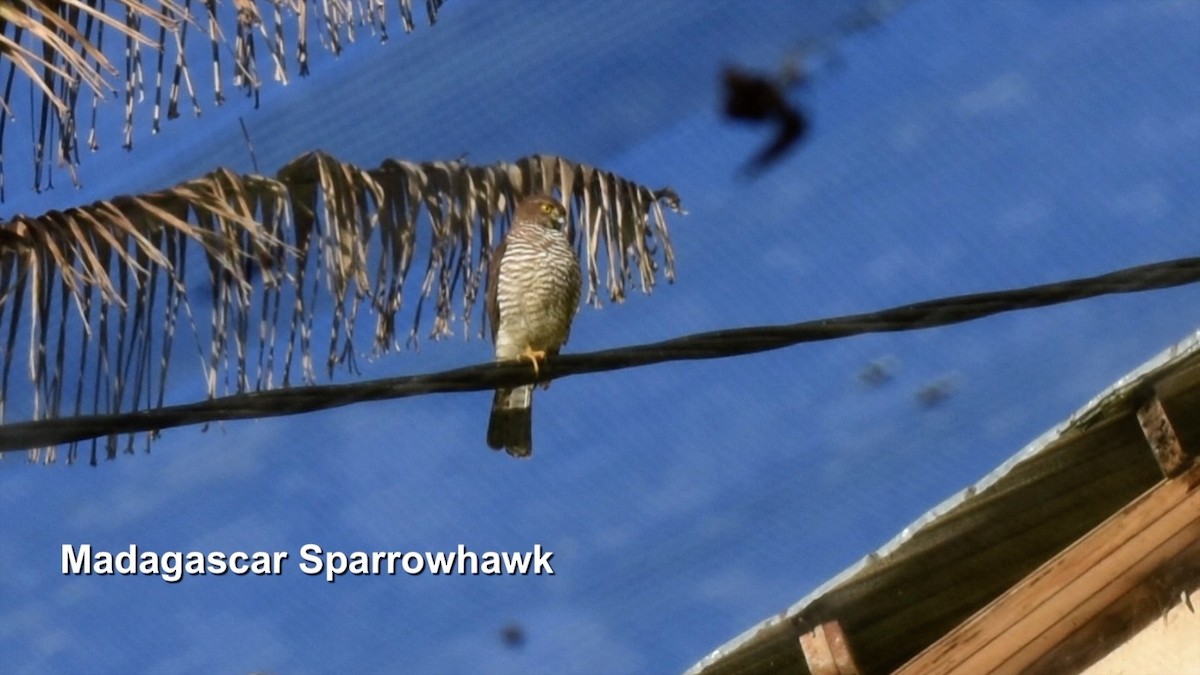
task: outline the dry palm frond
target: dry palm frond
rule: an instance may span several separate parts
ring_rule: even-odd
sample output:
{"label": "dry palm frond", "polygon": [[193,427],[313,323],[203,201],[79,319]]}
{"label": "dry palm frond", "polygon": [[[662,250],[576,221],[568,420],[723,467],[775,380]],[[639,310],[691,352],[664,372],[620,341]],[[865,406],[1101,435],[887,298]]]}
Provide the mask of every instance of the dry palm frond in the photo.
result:
{"label": "dry palm frond", "polygon": [[[81,84],[90,92],[92,113],[88,144],[93,150],[99,145],[96,132],[97,104],[118,92],[111,78],[123,75],[124,145],[131,146],[135,108],[146,98],[145,81],[152,66],[154,85],[151,129],[159,132],[163,109],[163,88],[167,88],[166,117],[178,117],[181,91],[186,88],[194,113],[200,112],[188,59],[199,55],[198,44],[189,49],[188,34],[209,39],[214,98],[218,104],[224,100],[224,82],[228,77],[234,86],[256,96],[261,86],[256,36],[268,45],[274,80],[286,83],[288,75],[286,34],[293,36],[295,59],[301,75],[308,74],[309,12],[315,12],[319,42],[338,54],[346,41],[354,41],[356,27],[365,26],[387,39],[385,6],[382,0],[194,0],[4,0],[0,2],[0,66],[7,65],[0,108],[0,152],[2,156],[5,127],[15,114],[11,104],[18,73],[40,99],[39,126],[35,143],[35,189],[43,187],[51,160],[72,167],[78,162],[78,112]],[[405,31],[413,30],[412,0],[397,0]],[[432,25],[444,0],[426,0],[426,13]],[[221,53],[232,49],[232,65],[223,71]],[[268,36],[265,15],[271,16],[272,30]],[[44,155],[48,147],[57,153],[52,160]],[[2,200],[3,171],[0,163],[0,196]],[[123,60],[123,72],[113,64]]]}
{"label": "dry palm frond", "polygon": [[[392,160],[368,171],[323,154],[310,152],[287,165],[273,178],[220,170],[159,192],[117,198],[36,217],[19,216],[0,227],[0,422],[13,401],[7,396],[17,354],[27,351],[34,401],[21,415],[37,419],[162,407],[178,328],[193,332],[209,396],[289,386],[294,376],[310,384],[320,369],[331,375],[340,363],[353,370],[360,309],[374,321],[370,353],[377,355],[401,345],[396,325],[406,297],[417,303],[402,342],[416,344],[423,314],[432,313],[432,337],[449,335],[459,320],[467,333],[490,257],[518,196],[534,192],[558,193],[572,211],[572,232],[588,268],[589,302],[599,305],[601,293],[619,302],[634,281],[648,294],[660,275],[672,280],[674,261],[662,206],[679,211],[678,198],[669,190],[654,191],[606,171],[549,156],[532,156],[514,162],[474,167],[461,162],[412,163]],[[404,291],[418,250],[428,254],[419,289]],[[116,454],[116,439],[109,439],[108,454]]]}

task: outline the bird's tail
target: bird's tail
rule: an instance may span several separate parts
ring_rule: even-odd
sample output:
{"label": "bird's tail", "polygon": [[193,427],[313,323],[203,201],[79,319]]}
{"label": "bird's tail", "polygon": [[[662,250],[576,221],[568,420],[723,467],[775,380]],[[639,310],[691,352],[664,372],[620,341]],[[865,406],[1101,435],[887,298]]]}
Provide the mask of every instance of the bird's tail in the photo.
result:
{"label": "bird's tail", "polygon": [[487,441],[490,448],[498,450],[502,448],[509,454],[515,457],[528,457],[532,451],[532,403],[533,385],[527,385],[511,389],[496,389],[493,400],[487,433]]}

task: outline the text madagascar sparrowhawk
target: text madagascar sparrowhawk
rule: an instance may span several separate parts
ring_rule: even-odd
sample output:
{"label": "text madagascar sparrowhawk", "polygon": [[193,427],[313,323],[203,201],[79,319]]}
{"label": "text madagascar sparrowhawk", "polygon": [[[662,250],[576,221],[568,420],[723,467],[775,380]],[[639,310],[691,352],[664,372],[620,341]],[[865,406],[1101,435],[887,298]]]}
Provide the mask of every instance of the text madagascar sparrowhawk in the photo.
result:
{"label": "text madagascar sparrowhawk", "polygon": [[[555,355],[567,340],[580,297],[582,280],[581,269],[565,230],[567,211],[560,203],[546,196],[535,195],[522,199],[516,207],[511,228],[493,254],[490,265],[486,302],[495,345],[495,360],[529,359],[536,373],[539,361],[548,354]],[[532,453],[531,411],[533,384],[510,389],[502,388],[495,391],[487,433],[487,444],[494,449],[504,448],[511,456],[524,457]]]}

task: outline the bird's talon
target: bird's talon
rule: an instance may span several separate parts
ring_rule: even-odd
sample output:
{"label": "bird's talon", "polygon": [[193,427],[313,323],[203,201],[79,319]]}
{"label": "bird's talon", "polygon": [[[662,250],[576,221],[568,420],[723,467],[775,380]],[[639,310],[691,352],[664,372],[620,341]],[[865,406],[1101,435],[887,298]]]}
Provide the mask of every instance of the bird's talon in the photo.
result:
{"label": "bird's talon", "polygon": [[542,350],[535,350],[528,348],[522,353],[522,358],[529,360],[534,370],[535,377],[540,377],[540,369],[539,360],[544,361],[546,357],[546,351]]}

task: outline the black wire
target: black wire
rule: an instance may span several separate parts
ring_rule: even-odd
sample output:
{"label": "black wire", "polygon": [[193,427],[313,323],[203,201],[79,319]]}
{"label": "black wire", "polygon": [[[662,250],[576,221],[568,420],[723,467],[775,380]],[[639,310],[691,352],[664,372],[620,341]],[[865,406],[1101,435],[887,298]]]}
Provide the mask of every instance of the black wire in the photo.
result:
{"label": "black wire", "polygon": [[[702,333],[649,344],[547,358],[540,370],[544,380],[674,361],[731,357],[778,349],[802,343],[836,339],[860,334],[914,330],[965,322],[1000,313],[1070,302],[1104,295],[1161,289],[1200,282],[1200,258],[1186,258],[1121,270],[1103,275],[1019,289],[950,297],[868,313],[784,325],[741,328]],[[59,418],[0,425],[0,452],[65,444],[98,437],[149,431],[208,422],[298,414],[364,402],[429,394],[486,390],[532,382],[536,379],[528,363],[512,362],[481,364],[437,373],[389,378],[343,385],[321,385],[233,395],[194,403],[127,413]]]}

